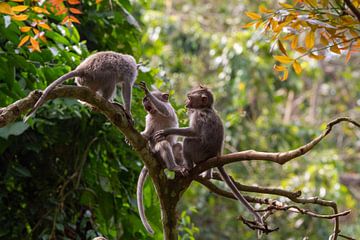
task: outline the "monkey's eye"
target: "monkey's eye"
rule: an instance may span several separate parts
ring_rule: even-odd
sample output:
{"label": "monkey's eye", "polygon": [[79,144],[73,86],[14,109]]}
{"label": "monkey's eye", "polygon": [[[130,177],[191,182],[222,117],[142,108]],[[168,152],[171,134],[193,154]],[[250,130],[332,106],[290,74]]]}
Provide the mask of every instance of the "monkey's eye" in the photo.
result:
{"label": "monkey's eye", "polygon": [[148,101],[148,97],[144,97],[143,100],[144,101]]}

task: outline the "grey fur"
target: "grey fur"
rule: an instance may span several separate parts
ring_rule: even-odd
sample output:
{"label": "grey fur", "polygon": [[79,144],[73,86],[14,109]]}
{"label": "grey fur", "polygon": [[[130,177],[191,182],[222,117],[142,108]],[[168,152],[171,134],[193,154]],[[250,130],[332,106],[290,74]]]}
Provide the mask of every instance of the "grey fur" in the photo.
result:
{"label": "grey fur", "polygon": [[[169,170],[181,171],[182,169],[177,163],[176,158],[177,160],[181,150],[181,145],[176,143],[177,137],[175,136],[169,136],[161,141],[155,142],[152,136],[156,131],[171,127],[178,127],[178,119],[174,109],[167,99],[168,95],[159,91],[155,91],[149,92],[144,82],[142,82],[138,85],[145,91],[146,95],[143,101],[144,108],[148,111],[146,118],[146,123],[145,130],[141,134],[144,138],[148,140],[151,149],[155,154],[159,154],[160,158],[162,159]],[[147,220],[145,213],[143,201],[143,192],[144,184],[148,175],[148,169],[144,166],[139,176],[137,187],[137,203],[140,217],[144,226],[149,233],[153,234],[154,232]]]}
{"label": "grey fur", "polygon": [[[198,164],[207,160],[213,157],[220,156],[222,152],[224,136],[224,129],[221,119],[215,111],[213,105],[214,100],[211,91],[203,87],[199,87],[199,88],[192,90],[188,95],[187,107],[190,120],[189,127],[185,128],[171,128],[159,131],[154,136],[155,140],[159,140],[172,135],[184,136],[183,149],[183,156],[187,167],[192,168],[194,164]],[[232,180],[222,167],[218,167],[218,168],[223,180],[228,186],[236,197],[255,217],[258,222],[262,225],[264,225],[262,218],[259,215],[242,195]],[[205,174],[205,176],[211,178],[211,172],[209,169]]]}
{"label": "grey fur", "polygon": [[56,87],[68,79],[75,77],[75,83],[79,86],[84,86],[89,88],[103,97],[107,100],[113,102],[116,92],[116,87],[117,85],[121,86],[125,109],[128,115],[131,116],[131,103],[132,87],[136,79],[138,73],[136,61],[132,56],[105,50],[104,52],[99,52],[92,55],[87,58],[74,70],[62,76],[49,85],[44,91],[42,95],[38,100],[33,108],[27,115],[25,121],[35,113],[35,112],[44,102],[49,93]]}

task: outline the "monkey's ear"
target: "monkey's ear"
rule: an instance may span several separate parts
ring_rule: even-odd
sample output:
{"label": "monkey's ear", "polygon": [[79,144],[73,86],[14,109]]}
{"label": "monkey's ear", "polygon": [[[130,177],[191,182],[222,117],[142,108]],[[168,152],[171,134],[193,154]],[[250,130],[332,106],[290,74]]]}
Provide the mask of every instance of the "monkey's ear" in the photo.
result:
{"label": "monkey's ear", "polygon": [[162,99],[166,101],[168,101],[169,97],[169,94],[168,93],[164,93],[163,95],[162,93]]}

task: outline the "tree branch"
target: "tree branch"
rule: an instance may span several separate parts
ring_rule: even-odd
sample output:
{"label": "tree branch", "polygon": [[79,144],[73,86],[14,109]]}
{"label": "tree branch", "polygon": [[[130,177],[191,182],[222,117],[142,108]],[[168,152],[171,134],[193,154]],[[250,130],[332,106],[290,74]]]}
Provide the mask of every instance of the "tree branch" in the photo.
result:
{"label": "tree branch", "polygon": [[358,9],[354,6],[350,0],[344,0],[345,4],[349,7],[358,20],[360,21],[360,13]]}
{"label": "tree branch", "polygon": [[310,142],[296,149],[286,152],[261,152],[253,150],[248,150],[235,153],[232,153],[218,157],[214,157],[209,159],[198,165],[194,168],[190,170],[188,177],[195,179],[200,173],[205,171],[209,169],[225,165],[230,163],[242,161],[258,160],[267,161],[273,162],[282,165],[293,159],[305,154],[315,147],[320,141],[330,133],[333,127],[337,124],[341,122],[349,122],[356,126],[360,128],[360,124],[350,118],[342,117],[334,120],[327,124],[327,127],[323,133],[314,139]]}

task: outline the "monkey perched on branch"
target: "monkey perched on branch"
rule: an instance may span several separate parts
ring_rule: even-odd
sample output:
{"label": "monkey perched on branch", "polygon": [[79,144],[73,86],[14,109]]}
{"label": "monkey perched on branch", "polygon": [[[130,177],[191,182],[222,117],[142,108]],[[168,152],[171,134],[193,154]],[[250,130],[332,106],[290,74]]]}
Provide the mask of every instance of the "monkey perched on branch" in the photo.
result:
{"label": "monkey perched on branch", "polygon": [[[169,94],[158,91],[154,91],[150,92],[144,82],[139,83],[140,89],[143,89],[145,93],[145,97],[143,99],[143,106],[148,113],[146,117],[146,123],[145,130],[140,134],[149,141],[150,149],[162,159],[167,169],[180,172],[186,175],[185,168],[178,165],[180,163],[176,160],[181,160],[180,153],[181,155],[181,144],[176,143],[177,137],[175,136],[169,136],[156,143],[152,137],[155,132],[170,127],[178,127],[178,119],[174,109],[168,100]],[[148,169],[144,166],[138,179],[137,190],[137,202],[139,210],[139,214],[143,224],[149,233],[153,234],[154,232],[147,220],[145,214],[143,200],[143,190],[144,184],[148,175]]]}
{"label": "monkey perched on branch", "polygon": [[131,120],[131,104],[132,88],[138,73],[136,61],[132,56],[105,50],[104,52],[99,52],[92,55],[87,58],[74,70],[62,76],[50,84],[44,91],[42,95],[38,100],[33,108],[26,116],[25,121],[35,113],[35,112],[44,102],[49,93],[57,86],[61,84],[68,79],[75,78],[75,83],[79,86],[84,86],[89,88],[100,95],[107,100],[112,102],[116,93],[116,86],[121,86],[124,103],[125,107],[125,111]]}
{"label": "monkey perched on branch", "polygon": [[[173,135],[184,136],[183,147],[183,156],[187,167],[192,168],[194,164],[198,164],[214,157],[222,155],[222,151],[224,136],[224,130],[222,122],[220,118],[213,108],[214,98],[210,90],[201,86],[194,89],[187,94],[187,98],[186,107],[188,111],[190,122],[188,128],[170,128],[158,131],[155,133],[154,137],[156,141],[161,141],[167,137]],[[249,203],[241,194],[232,180],[222,167],[217,167],[223,180],[229,187],[238,200],[254,215],[259,225],[263,226],[264,222],[260,216]],[[211,170],[207,170],[205,177],[211,178]]]}

